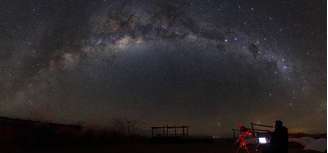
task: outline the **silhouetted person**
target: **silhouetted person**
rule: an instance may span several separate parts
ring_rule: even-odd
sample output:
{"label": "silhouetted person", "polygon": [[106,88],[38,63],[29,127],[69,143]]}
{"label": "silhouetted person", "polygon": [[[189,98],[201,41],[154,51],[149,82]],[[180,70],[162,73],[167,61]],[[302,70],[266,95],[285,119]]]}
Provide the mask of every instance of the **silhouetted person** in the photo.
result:
{"label": "silhouetted person", "polygon": [[271,136],[271,149],[272,153],[288,153],[288,130],[287,128],[283,126],[283,122],[279,120],[278,119],[275,123],[275,129]]}

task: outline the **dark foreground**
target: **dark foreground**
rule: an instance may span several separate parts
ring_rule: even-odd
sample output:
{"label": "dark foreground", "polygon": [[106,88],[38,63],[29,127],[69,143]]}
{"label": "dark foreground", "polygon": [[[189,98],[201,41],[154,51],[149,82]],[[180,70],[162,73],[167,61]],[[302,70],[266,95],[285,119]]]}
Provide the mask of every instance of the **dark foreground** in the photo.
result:
{"label": "dark foreground", "polygon": [[[212,139],[212,137],[193,137],[189,136],[185,137],[149,137],[139,136],[130,131],[125,133],[126,129],[122,128],[104,131],[86,128],[79,125],[70,125],[53,123],[18,119],[4,117],[0,117],[0,153],[236,153],[236,147],[232,139]],[[314,151],[304,151],[301,145],[290,144],[289,149],[289,153],[318,153]],[[302,134],[300,135],[294,135],[294,137],[301,137],[306,135]],[[121,120],[118,125],[125,125]],[[326,133],[322,135],[318,137],[326,137]]]}
{"label": "dark foreground", "polygon": [[[8,145],[1,145],[1,153],[27,153],[25,152],[34,153],[236,153],[236,148],[232,143],[228,142],[201,143],[195,143],[144,143],[140,144],[136,143],[132,144],[113,144],[103,145],[105,144],[99,145],[75,145],[69,146],[65,145],[49,145],[45,146],[41,145],[26,146]],[[289,153],[319,153],[315,151],[303,151],[302,147],[297,145],[290,145],[289,149]]]}

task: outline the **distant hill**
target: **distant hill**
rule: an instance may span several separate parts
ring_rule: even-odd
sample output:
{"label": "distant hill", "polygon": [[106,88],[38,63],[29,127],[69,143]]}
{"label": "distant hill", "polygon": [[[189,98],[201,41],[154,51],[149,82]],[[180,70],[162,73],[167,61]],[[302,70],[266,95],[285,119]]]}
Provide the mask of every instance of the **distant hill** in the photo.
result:
{"label": "distant hill", "polygon": [[290,133],[289,136],[291,138],[296,138],[305,137],[320,138],[327,138],[327,134],[325,133],[312,134],[304,133]]}

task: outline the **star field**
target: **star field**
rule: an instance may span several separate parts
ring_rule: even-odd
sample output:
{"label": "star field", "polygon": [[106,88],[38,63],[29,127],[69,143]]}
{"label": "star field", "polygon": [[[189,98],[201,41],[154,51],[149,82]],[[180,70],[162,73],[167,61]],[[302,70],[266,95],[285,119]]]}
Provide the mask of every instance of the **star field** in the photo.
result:
{"label": "star field", "polygon": [[200,1],[194,0],[124,0],[69,1],[55,0],[43,1],[33,0],[20,2],[3,0],[0,6],[0,92],[0,115],[12,117],[26,118],[64,123],[81,123],[85,125],[105,127],[110,126],[112,119],[122,118],[139,121],[145,127],[166,124],[182,124],[191,125],[194,134],[229,135],[230,129],[238,124],[253,121],[270,124],[277,119],[284,120],[291,131],[314,132],[324,132],[326,127],[326,30],[325,2],[320,0],[273,0],[269,1],[213,0]]}

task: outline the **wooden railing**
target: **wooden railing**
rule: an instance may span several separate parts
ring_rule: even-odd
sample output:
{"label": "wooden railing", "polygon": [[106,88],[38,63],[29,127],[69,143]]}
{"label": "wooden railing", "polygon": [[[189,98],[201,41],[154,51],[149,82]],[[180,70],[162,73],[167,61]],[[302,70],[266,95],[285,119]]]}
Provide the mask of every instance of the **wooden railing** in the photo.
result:
{"label": "wooden railing", "polygon": [[188,136],[189,134],[189,126],[171,126],[165,125],[167,126],[162,126],[154,127],[150,128],[152,129],[152,137],[169,137],[184,136]]}

